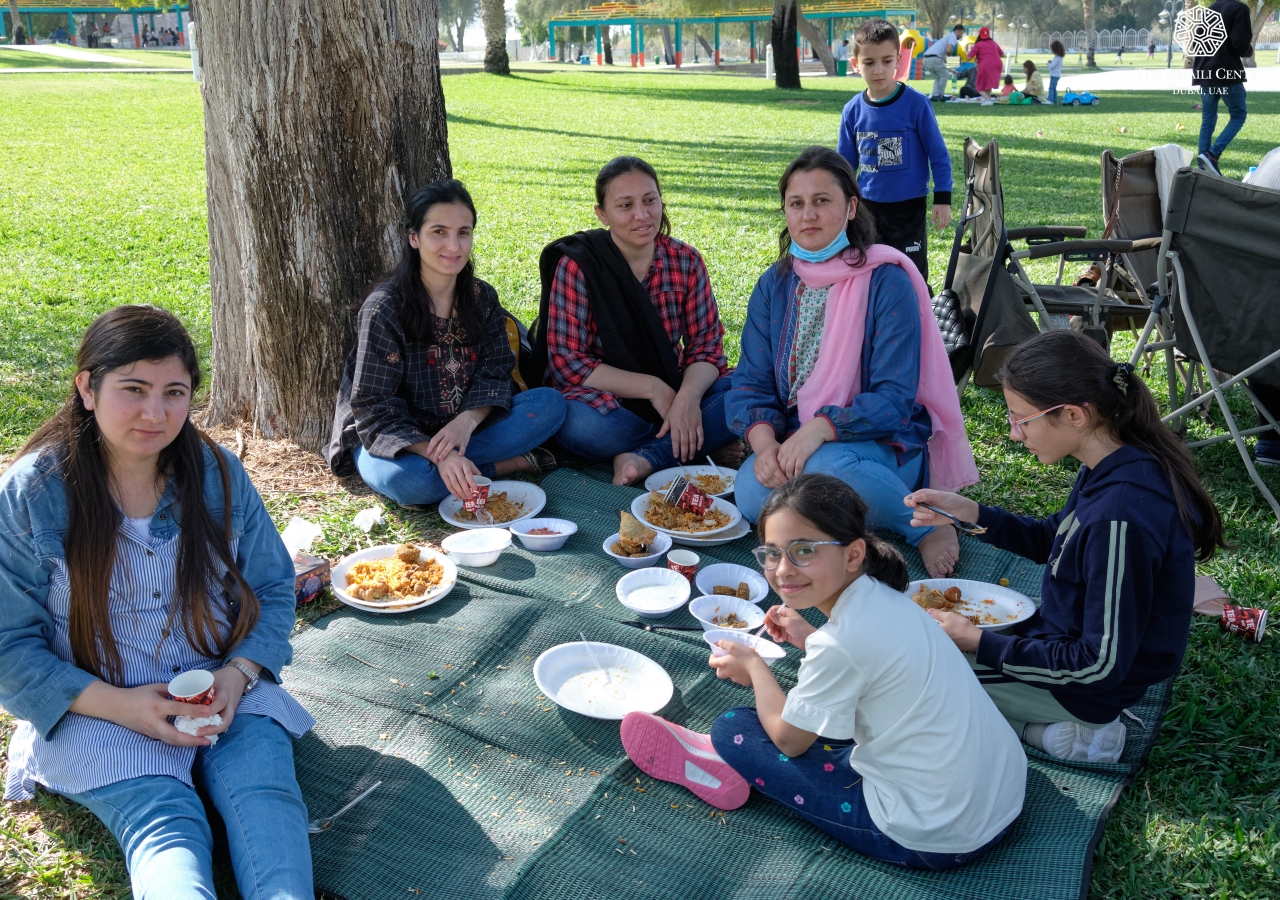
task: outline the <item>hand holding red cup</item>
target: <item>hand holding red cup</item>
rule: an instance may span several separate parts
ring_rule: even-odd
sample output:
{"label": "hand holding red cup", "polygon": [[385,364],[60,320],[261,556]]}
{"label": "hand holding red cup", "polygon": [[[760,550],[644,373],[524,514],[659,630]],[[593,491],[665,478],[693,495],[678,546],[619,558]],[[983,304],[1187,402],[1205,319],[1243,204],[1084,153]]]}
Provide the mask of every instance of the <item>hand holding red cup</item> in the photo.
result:
{"label": "hand holding red cup", "polygon": [[168,691],[170,698],[176,701],[196,705],[209,705],[215,699],[214,678],[213,674],[207,670],[196,669],[181,673],[168,683]]}

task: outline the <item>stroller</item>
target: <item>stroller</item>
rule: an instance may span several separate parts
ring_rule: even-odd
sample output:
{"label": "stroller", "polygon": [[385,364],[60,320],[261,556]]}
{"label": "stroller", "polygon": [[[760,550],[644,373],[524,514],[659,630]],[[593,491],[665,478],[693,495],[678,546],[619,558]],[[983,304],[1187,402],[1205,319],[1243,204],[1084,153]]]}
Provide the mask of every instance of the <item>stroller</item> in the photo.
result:
{"label": "stroller", "polygon": [[952,85],[958,85],[957,96],[963,99],[974,99],[980,96],[976,88],[977,67],[975,63],[969,62],[963,62],[954,70],[952,78]]}
{"label": "stroller", "polygon": [[[1162,421],[1183,432],[1187,415],[1215,400],[1230,433],[1188,443],[1189,448],[1233,440],[1255,485],[1280,520],[1280,504],[1259,475],[1243,439],[1249,435],[1274,433],[1280,437],[1279,410],[1260,401],[1256,389],[1263,389],[1269,397],[1280,396],[1280,302],[1276,298],[1275,283],[1280,267],[1275,250],[1280,244],[1280,190],[1245,184],[1186,167],[1174,176],[1159,253],[1156,283],[1158,291],[1130,362],[1136,366],[1145,354],[1165,351],[1172,411]],[[1226,391],[1237,384],[1247,393],[1264,424],[1242,431],[1229,405]],[[1179,365],[1174,350],[1187,361]]]}

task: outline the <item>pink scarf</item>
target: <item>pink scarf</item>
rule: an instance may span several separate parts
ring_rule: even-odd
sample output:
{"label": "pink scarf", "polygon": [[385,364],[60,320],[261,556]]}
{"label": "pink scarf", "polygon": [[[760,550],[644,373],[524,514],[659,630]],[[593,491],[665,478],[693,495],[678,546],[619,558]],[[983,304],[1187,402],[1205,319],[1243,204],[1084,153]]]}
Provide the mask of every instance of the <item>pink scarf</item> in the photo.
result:
{"label": "pink scarf", "polygon": [[966,432],[952,373],[924,280],[908,257],[887,245],[875,244],[866,249],[866,262],[861,267],[850,267],[840,255],[823,263],[808,263],[797,259],[793,261],[794,269],[807,287],[829,287],[818,357],[812,372],[797,394],[800,422],[808,422],[824,405],[846,407],[860,391],[860,362],[868,308],[870,281],[875,268],[883,264],[897,264],[910,278],[917,297],[921,322],[920,369],[916,401],[929,412],[933,431],[929,442],[930,488],[949,492],[978,482],[979,476]]}

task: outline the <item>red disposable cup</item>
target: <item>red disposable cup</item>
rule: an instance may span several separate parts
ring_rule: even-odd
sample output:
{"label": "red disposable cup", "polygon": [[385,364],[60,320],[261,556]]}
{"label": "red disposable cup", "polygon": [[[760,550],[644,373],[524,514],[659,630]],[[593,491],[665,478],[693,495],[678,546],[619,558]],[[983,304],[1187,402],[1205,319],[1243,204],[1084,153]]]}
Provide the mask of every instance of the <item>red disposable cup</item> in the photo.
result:
{"label": "red disposable cup", "polygon": [[667,563],[669,569],[683,575],[693,584],[698,566],[700,561],[698,555],[688,550],[673,550],[667,554]]}
{"label": "red disposable cup", "polygon": [[1268,614],[1267,610],[1227,604],[1224,607],[1220,622],[1220,629],[1244,636],[1255,641],[1261,641],[1265,632]]}
{"label": "red disposable cup", "polygon": [[196,670],[185,671],[170,681],[168,685],[168,692],[171,699],[181,702],[196,705],[207,705],[215,699],[214,680],[213,674],[207,670]]}
{"label": "red disposable cup", "polygon": [[485,507],[491,484],[491,480],[482,476],[475,476],[473,479],[475,487],[470,497],[463,500],[463,509],[474,514]]}
{"label": "red disposable cup", "polygon": [[696,514],[703,514],[712,507],[715,499],[690,482],[683,476],[677,476],[668,489],[664,497],[666,502]]}

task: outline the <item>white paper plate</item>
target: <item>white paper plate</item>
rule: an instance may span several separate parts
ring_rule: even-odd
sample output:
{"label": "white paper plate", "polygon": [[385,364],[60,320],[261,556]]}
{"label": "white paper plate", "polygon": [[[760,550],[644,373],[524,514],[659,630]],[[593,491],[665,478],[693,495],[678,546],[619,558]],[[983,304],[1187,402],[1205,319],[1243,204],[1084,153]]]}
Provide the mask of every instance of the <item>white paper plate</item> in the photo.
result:
{"label": "white paper plate", "polygon": [[739,582],[747,581],[751,592],[750,603],[759,604],[768,597],[770,588],[766,578],[756,570],[730,563],[714,563],[699,569],[695,578],[695,583],[699,591],[704,595],[714,595],[714,587],[723,586],[736,588]]}
{"label": "white paper plate", "polygon": [[[969,615],[985,611],[1001,621],[994,624],[980,624],[976,627],[985,630],[1001,630],[1031,617],[1037,611],[1034,602],[1021,593],[996,584],[962,579],[943,578],[918,581],[910,583],[905,593],[911,596],[923,585],[942,591],[955,585],[960,588],[966,608],[956,611]],[[991,604],[982,603],[987,599],[993,600]]]}
{"label": "white paper plate", "polygon": [[450,593],[457,583],[457,567],[444,553],[428,547],[417,545],[423,555],[440,563],[443,569],[441,583],[419,599],[406,598],[406,603],[413,603],[402,607],[388,608],[370,605],[352,596],[345,590],[347,573],[353,563],[394,557],[397,544],[383,544],[354,553],[343,558],[332,570],[331,576],[334,595],[344,604],[363,611],[379,614],[395,614],[414,611],[438,602]]}
{"label": "white paper plate", "polygon": [[513,523],[537,516],[546,504],[546,493],[536,485],[521,481],[493,481],[490,488],[490,496],[504,492],[512,503],[523,503],[524,511],[520,516],[506,522],[495,522],[492,526],[486,525],[474,520],[464,520],[457,515],[462,509],[462,501],[451,495],[442,500],[438,508],[440,516],[447,522],[456,527],[470,529],[490,527],[499,527],[505,528]]}
{"label": "white paper plate", "polygon": [[725,531],[717,533],[709,537],[698,537],[683,534],[670,536],[675,543],[691,547],[704,546],[715,546],[731,543],[752,533],[752,526],[748,520],[742,518],[737,525]]}
{"label": "white paper plate", "polygon": [[[543,652],[534,663],[534,679],[539,689],[549,700],[566,709],[593,718],[616,721],[633,711],[656,713],[670,701],[674,690],[672,680],[662,667],[644,655],[623,647],[606,643],[590,642],[589,647],[580,641],[555,646]],[[607,683],[591,656],[612,675],[613,683]]]}
{"label": "white paper plate", "polygon": [[[730,518],[728,524],[720,528],[698,533],[700,535],[712,536],[731,530],[743,520],[737,507],[727,501],[717,497],[713,499],[713,508],[728,514]],[[643,515],[649,506],[649,493],[642,493],[635,498],[631,505],[631,512],[641,523],[657,531],[670,535],[674,538],[688,533],[661,528],[648,521]]]}
{"label": "white paper plate", "polygon": [[733,493],[733,482],[736,478],[737,474],[736,470],[720,467],[718,472],[709,465],[686,465],[683,470],[677,467],[665,469],[651,474],[645,479],[644,486],[646,490],[663,492],[667,489],[677,476],[683,475],[685,470],[694,475],[714,475],[718,474],[729,479],[731,483],[728,489],[713,496],[726,497]]}

